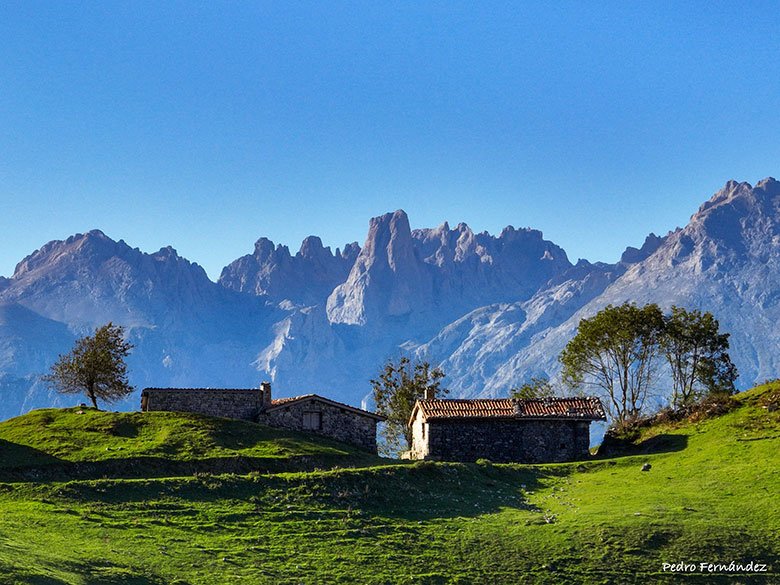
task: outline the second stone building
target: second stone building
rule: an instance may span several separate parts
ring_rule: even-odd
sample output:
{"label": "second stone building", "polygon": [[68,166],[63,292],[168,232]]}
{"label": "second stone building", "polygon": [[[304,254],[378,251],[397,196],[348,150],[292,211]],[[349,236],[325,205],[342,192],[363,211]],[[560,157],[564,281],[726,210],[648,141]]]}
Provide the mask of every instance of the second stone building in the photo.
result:
{"label": "second stone building", "polygon": [[412,459],[425,459],[468,462],[482,458],[497,462],[518,462],[533,463],[569,461],[586,458],[589,454],[589,426],[592,421],[605,420],[604,410],[598,398],[590,397],[552,398],[536,400],[494,399],[426,399],[416,401],[409,423],[412,431],[412,447],[407,456]]}
{"label": "second stone building", "polygon": [[373,453],[377,453],[376,432],[377,422],[383,420],[382,416],[314,394],[308,394],[289,398],[273,399],[271,395],[271,384],[266,382],[258,389],[180,388],[145,388],[142,393],[142,411],[169,411],[188,412],[246,420],[284,429],[312,432],[354,445]]}

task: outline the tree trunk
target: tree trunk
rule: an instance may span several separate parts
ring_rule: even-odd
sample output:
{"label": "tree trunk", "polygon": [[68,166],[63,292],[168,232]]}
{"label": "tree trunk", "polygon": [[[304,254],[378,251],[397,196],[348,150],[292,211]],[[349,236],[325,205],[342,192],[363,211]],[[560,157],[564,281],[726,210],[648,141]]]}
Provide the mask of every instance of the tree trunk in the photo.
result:
{"label": "tree trunk", "polygon": [[88,389],[87,394],[96,410],[99,410],[94,392],[92,389]]}

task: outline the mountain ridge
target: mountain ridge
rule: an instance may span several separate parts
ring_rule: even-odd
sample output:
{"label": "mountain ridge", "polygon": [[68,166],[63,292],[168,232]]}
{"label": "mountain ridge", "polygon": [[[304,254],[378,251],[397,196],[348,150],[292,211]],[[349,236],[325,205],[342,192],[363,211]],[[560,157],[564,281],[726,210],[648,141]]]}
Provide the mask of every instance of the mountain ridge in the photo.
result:
{"label": "mountain ridge", "polygon": [[[130,363],[136,385],[254,385],[269,377],[283,395],[315,390],[356,405],[369,395],[368,381],[388,358],[410,353],[443,367],[454,396],[497,396],[534,375],[557,376],[557,356],[581,319],[607,305],[626,301],[681,305],[712,311],[732,337],[734,357],[746,385],[777,374],[780,365],[780,259],[780,183],[770,177],[755,184],[730,181],[694,212],[688,224],[660,236],[650,233],[639,248],[628,246],[618,262],[611,264],[581,260],[572,265],[564,250],[533,229],[508,226],[498,235],[476,233],[465,223],[412,230],[406,213],[401,209],[372,219],[363,246],[353,243],[333,252],[316,236],[305,238],[296,254],[264,237],[257,240],[253,252],[229,263],[215,283],[198,264],[181,257],[169,245],[149,254],[95,230],[48,242],[19,262],[11,278],[0,278],[0,392],[9,405],[0,416],[19,414],[19,408],[48,405],[60,399],[41,387],[37,377],[74,338],[109,320],[126,326],[136,349]],[[41,337],[20,335],[26,322],[31,329],[54,328],[50,352]],[[135,397],[123,406],[133,408]]]}

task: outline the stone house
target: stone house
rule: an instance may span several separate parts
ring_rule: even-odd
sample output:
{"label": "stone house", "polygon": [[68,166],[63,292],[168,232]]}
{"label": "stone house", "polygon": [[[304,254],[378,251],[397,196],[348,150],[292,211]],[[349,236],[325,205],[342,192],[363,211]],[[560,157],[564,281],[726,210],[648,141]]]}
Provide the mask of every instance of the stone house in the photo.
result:
{"label": "stone house", "polygon": [[468,462],[483,458],[496,462],[518,462],[533,463],[570,461],[585,458],[589,455],[589,426],[592,421],[606,420],[602,403],[595,397],[551,398],[535,400],[497,399],[438,399],[430,398],[416,401],[409,423],[412,430],[412,447],[408,454],[409,458]]}
{"label": "stone house", "polygon": [[314,394],[309,394],[288,398],[272,399],[270,383],[264,382],[259,389],[163,388],[144,388],[141,397],[141,411],[167,411],[192,412],[206,415],[240,419],[264,424],[274,427],[315,433],[357,446],[373,453],[377,453],[376,432],[377,421],[385,420],[382,416]]}

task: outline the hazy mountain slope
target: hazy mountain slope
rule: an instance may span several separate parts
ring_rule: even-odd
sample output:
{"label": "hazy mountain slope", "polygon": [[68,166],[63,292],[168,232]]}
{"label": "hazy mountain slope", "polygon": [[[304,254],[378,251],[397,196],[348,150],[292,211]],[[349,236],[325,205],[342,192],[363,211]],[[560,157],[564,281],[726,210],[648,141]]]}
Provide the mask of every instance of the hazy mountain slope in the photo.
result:
{"label": "hazy mountain slope", "polygon": [[[452,379],[458,380],[458,390],[464,393],[498,394],[536,374],[555,375],[558,371],[557,355],[574,334],[580,318],[591,316],[607,305],[631,301],[640,304],[654,302],[666,308],[673,304],[710,311],[720,320],[722,329],[731,333],[732,357],[740,370],[740,383],[743,387],[766,378],[776,377],[780,369],[780,234],[780,183],[770,178],[752,187],[747,183],[729,182],[694,214],[686,227],[672,232],[661,241],[654,237],[649,239],[650,249],[659,244],[647,257],[627,267],[618,278],[604,280],[605,288],[581,304],[555,301],[556,287],[540,292],[530,303],[538,307],[558,310],[559,323],[552,322],[532,335],[524,335],[530,326],[525,317],[516,325],[517,332],[510,332],[502,316],[503,308],[481,309],[485,314],[462,334],[457,343],[442,345],[441,340],[447,330],[419,349],[421,353],[449,368]],[[503,352],[500,363],[483,364],[482,354],[493,360],[495,352]],[[590,272],[582,282],[597,279],[597,272]],[[576,288],[583,286],[576,279],[567,286]],[[628,259],[637,259],[637,253],[629,250]],[[468,349],[480,344],[481,353]]]}
{"label": "hazy mountain slope", "polygon": [[[580,261],[572,267],[564,251],[535,230],[507,228],[499,235],[476,234],[465,224],[412,231],[403,210],[371,219],[363,248],[354,243],[333,254],[315,237],[307,237],[296,256],[263,238],[257,241],[254,253],[227,265],[218,284],[210,281],[203,270],[168,247],[149,255],[96,231],[49,243],[20,262],[12,278],[0,278],[0,414],[4,417],[56,400],[35,380],[75,338],[110,320],[128,327],[130,339],[136,346],[129,363],[135,385],[252,386],[271,378],[278,396],[317,391],[357,405],[370,392],[369,382],[387,358],[410,352],[444,367],[447,383],[456,395],[500,395],[534,375],[556,375],[558,355],[582,319],[609,304],[657,302],[665,307],[675,304],[712,311],[732,335],[732,356],[740,369],[742,386],[778,375],[780,358],[780,183],[770,178],[755,185],[730,182],[698,210],[688,225],[662,238],[651,234],[640,248],[628,248],[616,265]],[[136,408],[137,396],[123,406]]]}
{"label": "hazy mountain slope", "polygon": [[[173,248],[165,248],[154,254],[145,254],[96,230],[60,241],[50,242],[23,260],[0,293],[0,319],[0,393],[17,395],[23,389],[25,406],[42,406],[51,402],[51,397],[37,381],[60,352],[67,351],[76,336],[91,332],[96,326],[110,321],[127,327],[130,341],[137,346],[129,359],[131,382],[139,386],[154,384],[224,385],[257,383],[258,374],[253,365],[255,348],[270,339],[269,328],[278,310],[266,307],[262,299],[230,291],[210,281],[201,267],[178,256]],[[18,414],[19,400],[5,400],[0,409],[0,415]],[[138,398],[134,396],[126,402],[135,408]]]}
{"label": "hazy mountain slope", "polygon": [[74,340],[74,336],[64,324],[48,319],[16,303],[0,304],[0,401],[0,413],[21,413],[37,406],[58,404],[58,397],[46,389],[39,381],[39,375],[47,370],[53,357],[68,350]]}
{"label": "hazy mountain slope", "polygon": [[626,268],[622,265],[591,264],[583,261],[524,302],[491,305],[474,310],[446,327],[432,339],[415,350],[417,357],[439,364],[448,375],[448,387],[457,394],[468,396],[494,396],[505,395],[511,387],[516,386],[533,376],[548,375],[547,362],[534,362],[517,367],[512,366],[517,354],[539,343],[577,310],[602,293]]}

